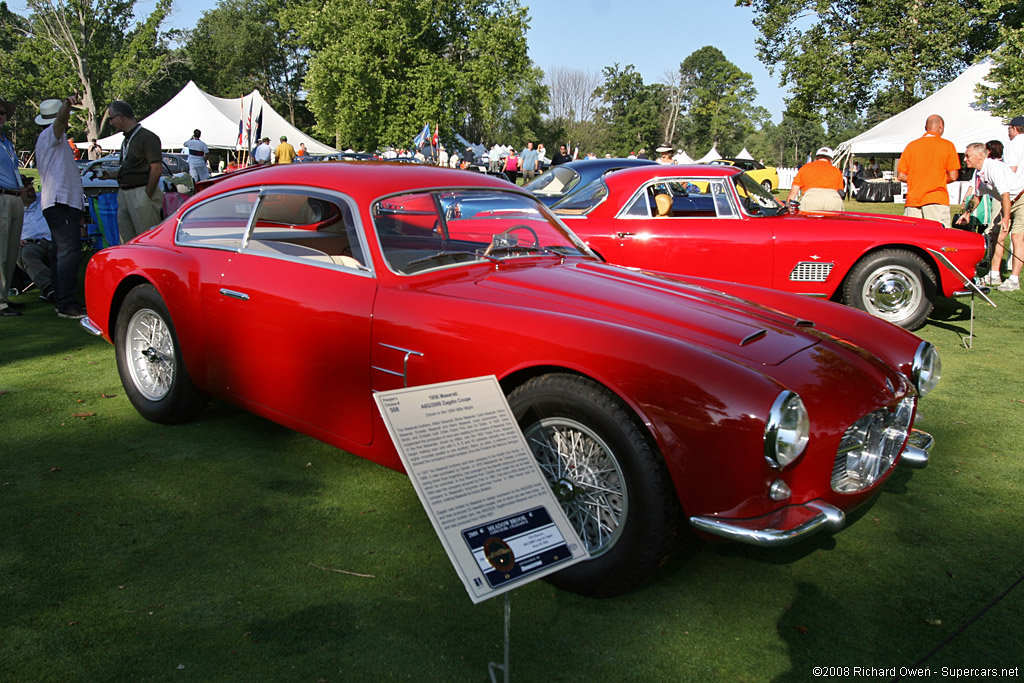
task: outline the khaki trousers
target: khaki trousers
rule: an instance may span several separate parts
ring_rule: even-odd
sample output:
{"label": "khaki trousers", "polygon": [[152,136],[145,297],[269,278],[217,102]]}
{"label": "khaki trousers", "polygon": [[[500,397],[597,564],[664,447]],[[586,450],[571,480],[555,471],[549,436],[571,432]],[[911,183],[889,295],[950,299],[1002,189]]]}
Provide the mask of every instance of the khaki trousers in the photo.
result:
{"label": "khaki trousers", "polygon": [[152,228],[162,220],[163,192],[158,188],[150,198],[146,193],[146,188],[144,186],[136,188],[118,190],[118,212],[117,217],[120,240],[122,244]]}

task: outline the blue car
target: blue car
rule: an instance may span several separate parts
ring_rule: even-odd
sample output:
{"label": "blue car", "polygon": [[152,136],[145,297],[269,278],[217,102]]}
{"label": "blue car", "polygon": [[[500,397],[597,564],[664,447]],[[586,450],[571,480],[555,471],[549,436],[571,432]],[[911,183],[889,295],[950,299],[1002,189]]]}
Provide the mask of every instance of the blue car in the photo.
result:
{"label": "blue car", "polygon": [[550,206],[568,196],[606,174],[623,168],[655,164],[651,159],[602,158],[578,160],[552,167],[523,187],[535,195],[543,204]]}

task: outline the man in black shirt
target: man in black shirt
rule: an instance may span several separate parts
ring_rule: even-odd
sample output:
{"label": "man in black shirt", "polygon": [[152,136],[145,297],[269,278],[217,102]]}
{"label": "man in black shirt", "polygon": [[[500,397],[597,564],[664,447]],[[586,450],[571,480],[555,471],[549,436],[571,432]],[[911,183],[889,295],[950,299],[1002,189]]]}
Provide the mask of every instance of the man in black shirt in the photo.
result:
{"label": "man in black shirt", "polygon": [[[108,106],[107,115],[113,127],[123,133],[124,137],[121,147],[121,164],[116,174],[119,187],[118,198],[118,226],[121,242],[125,242],[141,234],[160,222],[163,202],[163,193],[159,183],[162,170],[161,140],[157,135],[139,125],[129,104],[122,101],[114,101]],[[114,177],[110,171],[104,171],[102,178]]]}
{"label": "man in black shirt", "polygon": [[572,157],[567,152],[566,145],[559,145],[559,151],[552,159],[551,166],[556,166],[572,161]]}

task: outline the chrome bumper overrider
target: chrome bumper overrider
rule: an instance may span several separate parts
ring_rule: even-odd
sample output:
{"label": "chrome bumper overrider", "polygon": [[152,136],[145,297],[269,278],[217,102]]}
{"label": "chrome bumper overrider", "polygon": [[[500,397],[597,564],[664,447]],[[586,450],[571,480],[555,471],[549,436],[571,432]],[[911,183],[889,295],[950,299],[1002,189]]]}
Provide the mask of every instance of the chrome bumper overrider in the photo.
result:
{"label": "chrome bumper overrider", "polygon": [[929,452],[934,443],[934,438],[928,433],[916,429],[911,431],[905,447],[900,459],[899,464],[916,469],[920,469],[927,466],[929,459]]}
{"label": "chrome bumper overrider", "polygon": [[698,530],[731,540],[764,547],[782,546],[798,542],[820,531],[836,531],[842,528],[845,518],[843,511],[823,501],[817,500],[800,505],[787,506],[768,515],[751,519],[725,519],[703,516],[690,518],[690,524]]}
{"label": "chrome bumper overrider", "polygon": [[102,331],[92,322],[88,316],[86,316],[80,320],[80,325],[87,331],[92,334],[96,336],[102,336]]}

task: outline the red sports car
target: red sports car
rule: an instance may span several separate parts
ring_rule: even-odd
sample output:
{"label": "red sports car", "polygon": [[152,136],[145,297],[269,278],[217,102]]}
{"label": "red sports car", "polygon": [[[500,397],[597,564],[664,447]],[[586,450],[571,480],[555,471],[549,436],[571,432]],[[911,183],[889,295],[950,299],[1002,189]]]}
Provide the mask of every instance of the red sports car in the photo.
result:
{"label": "red sports car", "polygon": [[274,166],[228,176],[194,197],[164,223],[126,244],[97,252],[88,265],[86,328],[112,342],[126,393],[143,417],[166,424],[187,420],[202,410],[205,395],[215,396],[358,455],[399,470],[402,465],[373,402],[372,392],[492,374],[498,378],[531,447],[593,558],[554,575],[553,582],[584,594],[609,595],[624,591],[651,573],[664,556],[683,517],[701,533],[770,547],[843,526],[844,515],[877,492],[898,462],[923,467],[931,437],[911,429],[918,401],[939,380],[936,350],[910,333],[859,312],[807,298],[742,285],[649,275],[602,262],[529,194],[501,180],[459,170],[369,163]]}
{"label": "red sports car", "polygon": [[618,171],[603,177],[552,208],[596,252],[610,262],[644,269],[733,281],[839,301],[911,330],[923,326],[938,295],[951,297],[964,291],[964,281],[927,250],[940,252],[969,278],[985,252],[984,240],[979,234],[942,228],[935,222],[898,216],[852,213],[790,213],[755,181],[730,166],[701,165],[644,167]]}

